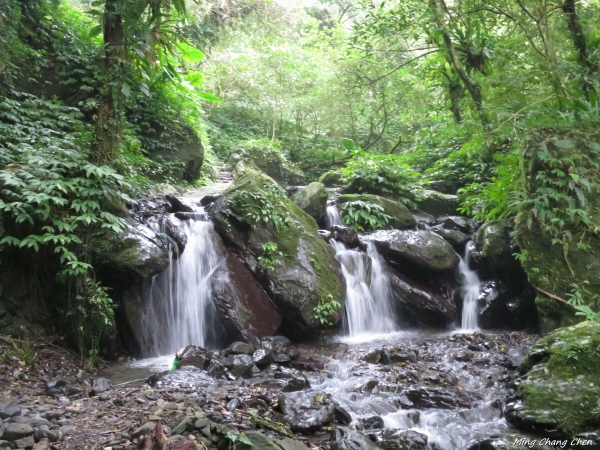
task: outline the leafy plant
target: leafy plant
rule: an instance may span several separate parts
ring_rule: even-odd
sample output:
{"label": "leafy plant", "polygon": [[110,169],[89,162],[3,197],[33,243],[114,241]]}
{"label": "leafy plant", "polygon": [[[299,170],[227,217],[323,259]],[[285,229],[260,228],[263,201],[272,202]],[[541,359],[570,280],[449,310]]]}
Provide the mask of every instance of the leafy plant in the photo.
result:
{"label": "leafy plant", "polygon": [[391,218],[391,216],[385,214],[383,207],[369,202],[357,200],[358,201],[347,202],[342,205],[341,210],[341,215],[345,223],[359,231],[373,231],[385,227]]}
{"label": "leafy plant", "polygon": [[244,214],[252,220],[252,227],[255,228],[262,223],[266,224],[273,223],[277,231],[281,231],[287,227],[291,219],[284,202],[287,198],[284,192],[280,187],[270,184],[261,190],[256,192],[241,190],[236,194],[232,200],[235,205],[242,210]]}
{"label": "leafy plant", "polygon": [[341,307],[341,303],[334,299],[330,293],[325,297],[321,297],[318,304],[314,309],[315,318],[323,325],[333,326],[333,323],[331,322],[331,318],[336,316],[339,311]]}
{"label": "leafy plant", "polygon": [[270,242],[268,242],[262,245],[263,254],[257,258],[265,271],[270,272],[274,271],[276,267],[282,264],[281,259],[280,261],[279,256],[283,256],[282,252],[278,250],[277,244]]}
{"label": "leafy plant", "polygon": [[244,444],[251,447],[255,447],[252,443],[244,433],[235,434],[231,432],[227,432],[227,437],[229,440],[229,444],[228,449],[230,450],[234,450],[237,448],[237,444],[239,443]]}
{"label": "leafy plant", "polygon": [[575,283],[571,283],[571,292],[567,294],[567,298],[570,304],[577,310],[576,315],[585,317],[586,320],[591,321],[600,321],[600,315],[597,311],[600,307],[600,296],[592,293],[583,286],[581,286]]}

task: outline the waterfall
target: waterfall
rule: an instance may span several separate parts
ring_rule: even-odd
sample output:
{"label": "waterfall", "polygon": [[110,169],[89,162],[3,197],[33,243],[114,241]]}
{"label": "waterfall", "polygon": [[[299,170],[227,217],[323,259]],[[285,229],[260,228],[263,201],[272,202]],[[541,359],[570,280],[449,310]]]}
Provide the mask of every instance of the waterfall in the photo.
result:
{"label": "waterfall", "polygon": [[223,260],[223,255],[219,255],[214,243],[217,236],[210,221],[190,220],[183,223],[187,239],[187,244],[184,251],[177,260],[171,261],[166,271],[154,277],[145,291],[145,297],[148,305],[144,320],[152,337],[145,345],[144,353],[154,356],[173,354],[179,349],[189,344],[199,345],[205,347],[215,343],[212,340],[211,326],[216,313],[215,307],[211,300],[212,276]]}
{"label": "waterfall", "polygon": [[469,268],[470,252],[470,248],[467,244],[464,258],[460,258],[459,271],[462,279],[461,292],[463,299],[462,321],[461,329],[467,331],[473,331],[478,329],[477,311],[481,282],[476,272]]}
{"label": "waterfall", "polygon": [[372,243],[367,243],[367,254],[347,249],[344,244],[336,241],[330,241],[336,252],[336,256],[342,267],[342,273],[346,281],[347,288],[346,305],[344,323],[348,334],[352,337],[373,333],[383,334],[396,331],[390,292],[389,279],[384,270],[384,265],[379,254]]}
{"label": "waterfall", "polygon": [[326,211],[326,229],[329,230],[332,226],[337,225],[344,225],[342,220],[337,206],[334,204],[327,206]]}

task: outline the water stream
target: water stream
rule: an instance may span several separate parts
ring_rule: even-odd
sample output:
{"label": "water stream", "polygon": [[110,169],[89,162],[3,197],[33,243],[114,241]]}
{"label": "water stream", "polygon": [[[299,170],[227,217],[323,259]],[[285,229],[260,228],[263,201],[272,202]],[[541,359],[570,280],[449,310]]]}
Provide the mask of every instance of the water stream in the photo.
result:
{"label": "water stream", "polygon": [[459,272],[462,280],[461,291],[463,299],[463,305],[461,323],[461,330],[466,331],[475,331],[479,329],[477,320],[478,306],[478,299],[480,294],[481,282],[476,272],[470,269],[469,265],[470,255],[470,246],[467,244],[464,257],[460,257]]}
{"label": "water stream", "polygon": [[329,230],[332,226],[337,225],[343,225],[343,222],[341,218],[340,213],[336,205],[335,204],[327,206],[326,211],[326,228]]}

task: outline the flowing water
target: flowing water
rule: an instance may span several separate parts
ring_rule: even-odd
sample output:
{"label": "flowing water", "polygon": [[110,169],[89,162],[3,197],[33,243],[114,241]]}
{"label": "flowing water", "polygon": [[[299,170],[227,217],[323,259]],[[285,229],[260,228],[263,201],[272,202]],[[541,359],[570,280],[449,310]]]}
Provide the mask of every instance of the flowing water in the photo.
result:
{"label": "flowing water", "polygon": [[212,282],[211,277],[223,260],[223,256],[219,255],[213,243],[217,238],[211,222],[200,220],[184,221],[183,225],[187,238],[187,244],[183,253],[169,264],[169,268],[161,274],[153,278],[145,293],[148,304],[145,321],[149,329],[153,330],[153,339],[143,350],[146,356],[172,355],[180,348],[193,344],[206,347],[211,345],[209,332],[216,312],[211,299]]}
{"label": "flowing water", "polygon": [[343,243],[331,240],[331,244],[336,252],[336,256],[342,267],[342,273],[346,281],[347,289],[344,323],[346,331],[351,338],[360,339],[364,337],[371,338],[375,335],[397,332],[391,300],[389,284],[389,279],[384,270],[384,265],[379,254],[372,243],[367,243],[367,254],[354,250],[348,250]]}
{"label": "flowing water", "polygon": [[337,225],[343,225],[343,222],[341,218],[340,213],[336,205],[329,205],[326,209],[326,228],[329,230],[332,226]]}
{"label": "flowing water", "polygon": [[460,258],[459,270],[462,281],[461,292],[463,299],[463,306],[461,324],[461,330],[468,331],[473,331],[478,330],[477,314],[478,312],[478,299],[480,294],[481,282],[475,271],[471,270],[469,266],[470,254],[470,246],[466,245],[465,256]]}

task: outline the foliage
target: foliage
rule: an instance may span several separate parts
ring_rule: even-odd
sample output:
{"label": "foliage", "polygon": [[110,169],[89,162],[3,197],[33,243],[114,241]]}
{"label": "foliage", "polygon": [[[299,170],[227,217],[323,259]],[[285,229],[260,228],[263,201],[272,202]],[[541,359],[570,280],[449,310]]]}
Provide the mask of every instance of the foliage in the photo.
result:
{"label": "foliage", "polygon": [[579,285],[574,282],[571,286],[571,293],[567,294],[568,302],[577,310],[576,315],[578,316],[582,316],[589,321],[600,321],[600,313],[596,312],[600,309],[600,296],[591,292],[585,288],[585,285]]}
{"label": "foliage", "polygon": [[283,256],[282,252],[278,250],[278,245],[272,242],[268,242],[262,245],[263,254],[257,258],[265,271],[269,272],[274,271],[276,266],[281,265],[282,263],[278,256]]}
{"label": "foliage", "polygon": [[18,343],[12,340],[13,349],[5,351],[1,356],[6,360],[10,360],[14,358],[24,362],[26,366],[30,367],[34,365],[35,359],[37,355],[36,353],[33,353],[31,348],[26,342]]}
{"label": "foliage", "polygon": [[416,206],[413,200],[419,198],[423,188],[423,184],[419,177],[419,173],[413,170],[398,157],[394,155],[376,155],[368,154],[363,151],[357,151],[353,157],[342,170],[344,183],[348,183],[353,191],[395,197],[401,202],[409,206]]}
{"label": "foliage", "polygon": [[229,450],[234,450],[238,447],[237,446],[238,443],[243,444],[247,446],[253,447],[253,444],[243,432],[238,434],[233,433],[231,432],[227,432],[227,438],[229,441]]}
{"label": "foliage", "polygon": [[242,190],[236,193],[232,200],[235,205],[242,210],[244,214],[254,222],[252,226],[255,228],[262,223],[266,225],[272,223],[278,232],[288,227],[288,224],[291,219],[285,207],[284,202],[286,198],[285,192],[278,186],[270,184],[263,189],[257,192],[253,192]]}
{"label": "foliage", "polygon": [[358,231],[374,231],[385,227],[391,218],[390,216],[384,213],[383,207],[368,202],[357,200],[358,201],[347,202],[342,205],[341,210],[342,217],[346,225],[353,227]]}
{"label": "foliage", "polygon": [[323,325],[333,326],[333,323],[331,322],[331,318],[336,316],[341,306],[340,302],[334,299],[331,294],[327,294],[326,298],[320,297],[318,305],[314,309],[315,318]]}

